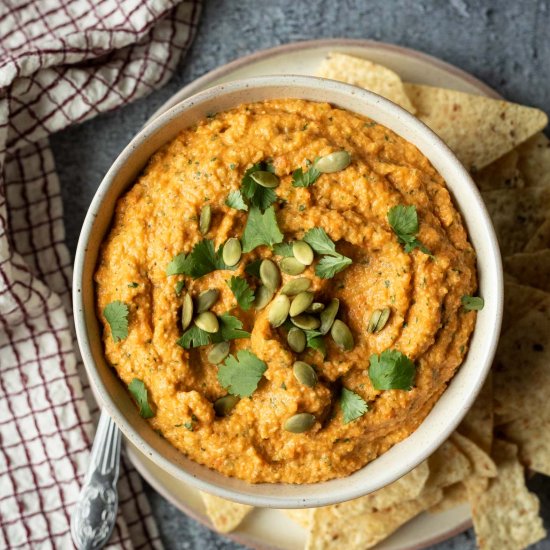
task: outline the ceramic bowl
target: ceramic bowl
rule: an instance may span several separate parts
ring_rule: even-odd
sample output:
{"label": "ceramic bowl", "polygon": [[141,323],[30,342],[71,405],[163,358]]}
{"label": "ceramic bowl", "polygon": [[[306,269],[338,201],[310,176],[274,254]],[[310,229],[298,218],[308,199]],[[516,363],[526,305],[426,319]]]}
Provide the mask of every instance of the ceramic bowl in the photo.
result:
{"label": "ceramic bowl", "polygon": [[[496,348],[501,322],[503,289],[501,259],[493,228],[479,193],[467,172],[450,150],[430,129],[397,105],[373,93],[339,82],[305,76],[274,76],[247,79],[213,87],[178,104],[146,126],[119,155],[98,188],[85,219],[76,252],[73,291],[75,321],[79,344],[90,382],[100,403],[108,412],[126,437],[149,458],[171,475],[197,488],[225,498],[250,505],[283,508],[315,507],[349,500],[372,492],[398,479],[430,455],[454,430],[472,404],[486,377]],[[228,110],[240,104],[274,98],[296,98],[329,103],[368,117],[389,128],[417,146],[444,178],[462,215],[477,253],[480,291],[485,300],[485,308],[479,312],[468,355],[447,389],[418,429],[406,439],[369,464],[347,477],[313,484],[252,484],[220,474],[190,460],[154,432],[140,416],[125,387],[104,359],[100,325],[95,313],[93,275],[100,245],[109,228],[117,199],[135,180],[153,153],[187,127],[204,118],[208,113]]]}

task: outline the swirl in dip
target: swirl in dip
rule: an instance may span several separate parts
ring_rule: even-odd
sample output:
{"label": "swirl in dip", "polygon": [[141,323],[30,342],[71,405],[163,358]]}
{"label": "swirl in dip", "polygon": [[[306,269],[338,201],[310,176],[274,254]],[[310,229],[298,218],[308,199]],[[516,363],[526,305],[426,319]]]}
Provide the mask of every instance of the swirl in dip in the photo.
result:
{"label": "swirl in dip", "polygon": [[208,117],[159,150],[130,190],[119,200],[111,230],[105,239],[95,275],[98,313],[104,325],[105,354],[153,427],[189,458],[229,476],[253,482],[311,483],[345,476],[364,466],[415,430],[435,404],[465,357],[476,318],[476,258],[461,218],[440,175],[418,149],[388,129],[368,119],[327,104],[289,99],[250,104]]}

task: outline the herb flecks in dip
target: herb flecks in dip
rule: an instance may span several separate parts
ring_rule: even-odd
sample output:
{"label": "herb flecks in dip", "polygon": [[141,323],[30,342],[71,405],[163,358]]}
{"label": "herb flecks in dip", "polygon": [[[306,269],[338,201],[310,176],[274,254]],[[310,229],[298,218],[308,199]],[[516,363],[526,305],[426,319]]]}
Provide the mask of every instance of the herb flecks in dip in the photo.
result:
{"label": "herb flecks in dip", "polygon": [[439,174],[415,147],[381,125],[330,105],[296,100],[282,100],[246,105],[213,116],[185,131],[154,155],[140,179],[118,202],[113,226],[104,243],[96,275],[98,312],[104,324],[105,355],[125,383],[132,385],[132,395],[154,429],[192,459],[225,474],[253,482],[308,483],[349,475],[413,432],[434,405],[463,360],[475,322],[477,305],[475,255],[460,217]]}

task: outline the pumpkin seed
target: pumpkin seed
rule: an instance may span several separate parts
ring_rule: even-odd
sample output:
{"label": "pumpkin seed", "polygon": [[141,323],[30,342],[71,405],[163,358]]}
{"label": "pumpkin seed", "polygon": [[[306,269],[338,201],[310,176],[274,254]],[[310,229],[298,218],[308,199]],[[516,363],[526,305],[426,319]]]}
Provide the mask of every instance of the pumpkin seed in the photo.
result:
{"label": "pumpkin seed", "polygon": [[276,188],[280,182],[278,177],[274,174],[270,172],[266,171],[256,171],[251,174],[251,178],[259,185],[266,188]]}
{"label": "pumpkin seed", "polygon": [[292,275],[298,275],[304,272],[306,266],[293,257],[284,257],[279,264],[282,271],[287,274]]}
{"label": "pumpkin seed", "polygon": [[186,293],[183,299],[182,316],[182,327],[184,331],[188,328],[192,320],[193,316],[193,311],[194,307],[193,302],[191,295]]}
{"label": "pumpkin seed", "polygon": [[308,313],[318,313],[322,312],[325,308],[325,305],[319,302],[314,302],[305,310],[307,314]]}
{"label": "pumpkin seed", "polygon": [[218,364],[226,358],[229,353],[230,347],[230,342],[221,342],[212,346],[212,347],[208,353],[207,357],[208,361],[212,364]]}
{"label": "pumpkin seed", "polygon": [[235,238],[229,238],[226,242],[223,248],[222,257],[225,264],[229,267],[235,266],[239,261],[241,257],[242,253],[242,247],[239,239]]}
{"label": "pumpkin seed", "polygon": [[338,312],[339,308],[339,299],[333,299],[328,306],[324,309],[320,315],[321,322],[320,331],[323,334],[327,334],[331,328]]}
{"label": "pumpkin seed", "polygon": [[315,168],[322,173],[332,173],[340,171],[346,168],[351,163],[351,155],[346,151],[337,151],[320,158],[314,163]]}
{"label": "pumpkin seed", "polygon": [[280,295],[276,297],[271,306],[268,313],[268,319],[270,323],[273,327],[278,327],[282,325],[285,321],[288,315],[290,307],[290,302],[289,298],[285,295]]}
{"label": "pumpkin seed", "polygon": [[227,416],[232,410],[239,401],[239,397],[232,395],[227,395],[217,399],[214,403],[214,409],[217,416]]}
{"label": "pumpkin seed", "polygon": [[301,278],[292,279],[287,282],[281,289],[281,294],[285,294],[290,296],[298,294],[309,289],[311,285],[311,280],[304,277],[299,277]]}
{"label": "pumpkin seed", "polygon": [[304,351],[306,344],[306,335],[300,328],[294,327],[289,330],[287,337],[287,341],[289,346],[293,351],[297,353],[301,353]]}
{"label": "pumpkin seed", "polygon": [[268,259],[265,259],[261,262],[259,271],[261,280],[264,285],[270,290],[274,292],[279,286],[281,282],[281,277],[280,272],[276,264],[272,261]]}
{"label": "pumpkin seed", "polygon": [[375,310],[370,317],[369,322],[367,328],[367,333],[377,333],[381,331],[385,326],[389,318],[390,314],[390,308],[385,308],[382,310]]}
{"label": "pumpkin seed", "polygon": [[295,241],[292,248],[294,257],[301,263],[307,266],[312,264],[314,258],[314,254],[312,249],[309,244],[304,241]]}
{"label": "pumpkin seed", "polygon": [[255,293],[255,298],[253,303],[253,307],[257,310],[261,310],[270,302],[273,297],[274,293],[264,285],[260,285],[257,289]]}
{"label": "pumpkin seed", "polygon": [[286,431],[293,433],[302,433],[308,431],[314,424],[316,420],[315,416],[309,413],[299,413],[294,415],[286,420],[283,426]]}
{"label": "pumpkin seed", "polygon": [[210,204],[205,204],[201,209],[199,220],[199,229],[201,234],[203,235],[207,234],[210,228],[211,222],[212,213]]}
{"label": "pumpkin seed", "polygon": [[291,318],[291,322],[296,326],[304,330],[314,330],[318,329],[321,323],[319,319],[310,315],[305,314],[301,314]]}
{"label": "pumpkin seed", "polygon": [[298,294],[293,300],[290,307],[289,313],[292,318],[302,313],[312,304],[314,297],[313,292],[306,291]]}
{"label": "pumpkin seed", "polygon": [[197,327],[206,332],[211,333],[216,333],[219,329],[219,322],[217,318],[211,311],[206,311],[201,313],[195,318],[194,322]]}
{"label": "pumpkin seed", "polygon": [[345,323],[338,319],[334,321],[331,330],[331,335],[334,341],[339,348],[345,351],[349,351],[353,349],[354,345],[354,341],[353,336],[349,328]]}
{"label": "pumpkin seed", "polygon": [[200,314],[210,309],[218,299],[220,293],[218,289],[209,289],[199,294],[196,300],[196,313]]}
{"label": "pumpkin seed", "polygon": [[318,377],[315,371],[312,366],[305,362],[301,361],[296,361],[293,366],[293,373],[296,379],[302,384],[308,387],[314,387],[318,381]]}

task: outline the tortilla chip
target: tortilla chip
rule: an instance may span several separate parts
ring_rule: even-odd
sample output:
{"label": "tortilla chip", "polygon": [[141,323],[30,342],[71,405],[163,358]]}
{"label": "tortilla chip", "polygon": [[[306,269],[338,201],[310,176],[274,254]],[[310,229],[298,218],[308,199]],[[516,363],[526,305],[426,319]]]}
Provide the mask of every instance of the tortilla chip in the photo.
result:
{"label": "tortilla chip", "polygon": [[527,418],[550,417],[550,401],[548,397],[550,390],[550,306],[546,303],[537,304],[508,329],[501,338],[493,367],[494,395],[495,412],[508,418]]}
{"label": "tortilla chip", "polygon": [[472,441],[487,453],[490,453],[492,444],[494,419],[493,414],[493,390],[492,375],[490,372],[482,388],[473,405],[468,412],[459,426],[457,431]]}
{"label": "tortilla chip", "polygon": [[503,262],[505,270],[514,276],[519,283],[543,290],[550,293],[550,249],[546,249],[535,252],[515,254],[504,258]]}
{"label": "tortilla chip", "polygon": [[465,486],[463,482],[458,482],[443,489],[443,499],[437,503],[428,510],[430,513],[434,514],[441,513],[465,503],[468,502],[468,494]]}
{"label": "tortilla chip", "polygon": [[518,446],[519,450],[519,459],[525,466],[534,471],[550,476],[550,439],[548,436],[550,433],[550,418],[543,419],[537,418],[523,418],[505,425],[501,429],[506,438]]}
{"label": "tortilla chip", "polygon": [[396,73],[385,67],[364,59],[343,54],[332,52],[325,58],[317,72],[317,76],[345,82],[368,90],[378,94],[396,103],[410,112],[415,113],[414,108],[405,90],[401,79]]}
{"label": "tortilla chip", "polygon": [[550,247],[550,220],[545,220],[537,229],[534,235],[528,241],[524,248],[524,252],[533,252],[545,249]]}
{"label": "tortilla chip", "polygon": [[207,493],[200,492],[202,498],[205,505],[207,515],[212,522],[215,529],[221,533],[226,533],[234,530],[253,509],[253,507],[229,501]]}
{"label": "tortilla chip", "polygon": [[517,167],[519,156],[516,150],[513,150],[472,175],[475,182],[480,190],[487,191],[497,189],[502,189],[521,188],[525,187],[525,182],[520,171]]}
{"label": "tortilla chip", "polygon": [[522,467],[517,458],[515,445],[495,439],[494,445],[493,456],[498,469],[498,476],[491,481],[488,490],[477,498],[472,504],[472,514],[479,550],[520,550],[544,538],[546,534],[539,513],[539,502],[536,496],[528,491],[525,485],[524,472]]}
{"label": "tortilla chip", "polygon": [[496,466],[491,458],[484,450],[479,447],[471,440],[457,432],[455,432],[451,435],[450,439],[453,443],[468,459],[472,467],[472,474],[478,476],[490,478],[495,477],[497,474]]}
{"label": "tortilla chip", "polygon": [[455,153],[468,170],[478,171],[505,154],[544,128],[548,121],[546,114],[540,110],[500,100],[468,94],[456,91],[415,84],[404,83],[405,89],[417,112],[417,117],[425,123],[440,136]]}
{"label": "tortilla chip", "polygon": [[524,176],[527,184],[531,186],[542,186],[546,185],[550,186],[550,139],[542,133],[538,133],[525,142],[518,148],[519,158],[518,166]]}
{"label": "tortilla chip", "polygon": [[539,227],[546,219],[550,212],[550,188],[542,187],[531,187],[523,189],[505,189],[482,192],[482,196],[491,217],[503,255],[507,256],[522,251],[532,237],[536,234]]}
{"label": "tortilla chip", "polygon": [[442,498],[443,494],[441,490],[436,489],[423,492],[417,499],[402,502],[392,507],[371,512],[351,513],[347,515],[336,514],[333,506],[315,509],[312,514],[312,522],[305,550],[334,550],[365,549],[370,548],[382,540],[386,538],[404,524],[425,510],[433,506]]}
{"label": "tortilla chip", "polygon": [[311,515],[314,509],[281,509],[280,511],[289,518],[296,523],[308,531],[311,523]]}
{"label": "tortilla chip", "polygon": [[472,473],[472,467],[468,459],[452,441],[447,440],[429,457],[428,462],[430,470],[430,475],[426,484],[426,489],[443,488],[452,485],[464,479]]}
{"label": "tortilla chip", "polygon": [[502,335],[519,319],[525,316],[531,309],[541,309],[550,308],[550,294],[538,289],[529,286],[516,283],[506,282],[504,286],[504,294]]}

